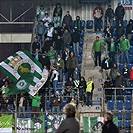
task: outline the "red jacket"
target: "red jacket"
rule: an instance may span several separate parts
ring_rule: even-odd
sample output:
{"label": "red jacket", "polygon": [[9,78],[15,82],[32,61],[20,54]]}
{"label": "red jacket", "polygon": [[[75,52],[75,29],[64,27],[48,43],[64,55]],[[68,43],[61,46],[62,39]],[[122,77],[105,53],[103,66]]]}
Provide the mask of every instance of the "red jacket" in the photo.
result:
{"label": "red jacket", "polygon": [[130,70],[130,80],[133,80],[133,70]]}

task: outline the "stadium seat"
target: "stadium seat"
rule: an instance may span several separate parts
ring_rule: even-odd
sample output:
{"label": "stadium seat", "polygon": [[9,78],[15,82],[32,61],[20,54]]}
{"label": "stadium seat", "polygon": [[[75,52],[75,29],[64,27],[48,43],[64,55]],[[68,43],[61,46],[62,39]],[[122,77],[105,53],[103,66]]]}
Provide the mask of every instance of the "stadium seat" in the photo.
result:
{"label": "stadium seat", "polygon": [[86,23],[86,29],[93,29],[93,20],[87,20]]}
{"label": "stadium seat", "polygon": [[63,88],[62,87],[62,82],[58,82],[57,87],[59,89]]}
{"label": "stadium seat", "polygon": [[120,110],[116,110],[116,115],[118,118],[118,120],[122,120],[123,116],[123,112]]}
{"label": "stadium seat", "polygon": [[121,130],[123,126],[123,124],[122,120],[119,120],[118,122],[118,126]]}
{"label": "stadium seat", "polygon": [[127,23],[127,20],[123,20],[123,26],[125,30],[127,26],[128,21]]}
{"label": "stadium seat", "polygon": [[79,65],[80,64],[82,63],[82,56],[78,55],[77,57]]}
{"label": "stadium seat", "polygon": [[126,100],[124,104],[125,105],[125,109],[130,110],[132,109],[132,101],[130,100]]}
{"label": "stadium seat", "polygon": [[132,90],[131,89],[127,89],[126,91],[125,89],[125,95],[132,95]]}
{"label": "stadium seat", "polygon": [[116,108],[120,110],[124,109],[123,108],[123,100],[116,100]]}
{"label": "stadium seat", "polygon": [[124,114],[124,118],[127,120],[131,120],[131,111],[129,110],[125,110]]}
{"label": "stadium seat", "polygon": [[26,110],[26,118],[31,118],[31,110]]}
{"label": "stadium seat", "polygon": [[121,72],[124,66],[124,64],[119,64],[119,69]]}
{"label": "stadium seat", "polygon": [[109,110],[113,110],[114,108],[114,100],[108,100],[107,103],[107,107]]}
{"label": "stadium seat", "polygon": [[81,20],[81,24],[82,22],[81,26],[84,31],[85,25],[85,20]]}
{"label": "stadium seat", "polygon": [[79,55],[82,55],[83,51],[83,48],[79,46]]}
{"label": "stadium seat", "polygon": [[46,103],[46,110],[51,110],[51,104],[49,100],[47,100]]}
{"label": "stadium seat", "polygon": [[113,36],[116,36],[116,27],[113,32]]}
{"label": "stadium seat", "polygon": [[125,99],[128,100],[132,100],[132,95],[125,95]]}
{"label": "stadium seat", "polygon": [[113,28],[117,29],[116,28],[116,20],[113,20]]}
{"label": "stadium seat", "polygon": [[74,52],[73,47],[74,46],[70,46],[70,51],[73,52]]}
{"label": "stadium seat", "polygon": [[84,30],[81,30],[80,37],[84,37]]}
{"label": "stadium seat", "polygon": [[131,133],[131,130],[125,130],[124,133]]}
{"label": "stadium seat", "polygon": [[133,46],[130,46],[129,53],[129,55],[133,55]]}
{"label": "stadium seat", "polygon": [[63,108],[67,103],[67,101],[65,100],[63,100],[61,105],[61,109],[63,109]]}
{"label": "stadium seat", "polygon": [[81,71],[82,64],[78,64],[78,70]]}
{"label": "stadium seat", "polygon": [[133,56],[131,55],[129,55],[128,59],[129,57],[129,63],[132,64],[133,62]]}
{"label": "stadium seat", "polygon": [[131,129],[131,121],[129,120],[124,120],[124,128],[127,129]]}

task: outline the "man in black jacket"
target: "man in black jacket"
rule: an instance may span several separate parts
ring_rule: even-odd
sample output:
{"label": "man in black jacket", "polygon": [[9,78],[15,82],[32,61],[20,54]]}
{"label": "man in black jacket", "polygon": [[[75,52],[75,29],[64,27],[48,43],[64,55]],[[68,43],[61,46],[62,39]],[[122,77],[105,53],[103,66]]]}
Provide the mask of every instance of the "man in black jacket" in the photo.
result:
{"label": "man in black jacket", "polygon": [[124,7],[122,6],[121,2],[119,2],[117,7],[115,11],[116,23],[116,28],[119,24],[120,22],[123,26],[123,20],[125,13]]}
{"label": "man in black jacket", "polygon": [[119,129],[113,122],[113,114],[110,112],[108,112],[104,114],[104,120],[105,122],[102,128],[102,133],[119,133]]}

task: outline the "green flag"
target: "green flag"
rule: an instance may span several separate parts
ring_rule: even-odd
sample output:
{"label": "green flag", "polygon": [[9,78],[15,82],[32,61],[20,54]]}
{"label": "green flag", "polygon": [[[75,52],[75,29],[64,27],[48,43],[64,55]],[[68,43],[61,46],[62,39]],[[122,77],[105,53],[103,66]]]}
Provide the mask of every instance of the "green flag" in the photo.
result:
{"label": "green flag", "polygon": [[[48,71],[42,67],[41,63],[34,58],[28,51],[19,51],[15,53],[16,54],[10,56],[6,59],[0,63],[0,71],[4,73],[7,76],[15,83],[14,89],[14,91],[17,84],[24,86],[21,84],[25,83],[20,82],[21,79],[23,78],[23,79],[27,81],[27,85],[29,92],[33,97],[45,83],[47,81],[48,75]],[[31,80],[30,76],[27,76],[26,78],[25,74],[30,74],[30,73],[34,75],[32,81]],[[28,82],[31,81],[30,83]],[[20,92],[22,92],[21,90]],[[25,79],[24,78],[25,76]]]}

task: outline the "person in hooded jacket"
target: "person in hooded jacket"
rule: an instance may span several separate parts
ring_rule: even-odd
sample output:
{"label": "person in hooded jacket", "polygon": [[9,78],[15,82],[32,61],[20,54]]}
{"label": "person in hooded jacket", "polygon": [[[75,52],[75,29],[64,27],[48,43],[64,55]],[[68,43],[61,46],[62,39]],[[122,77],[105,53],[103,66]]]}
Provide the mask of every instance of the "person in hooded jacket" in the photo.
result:
{"label": "person in hooded jacket", "polygon": [[127,23],[126,31],[126,35],[129,41],[130,41],[132,36],[133,30],[133,20],[131,19],[130,18],[128,25]]}

